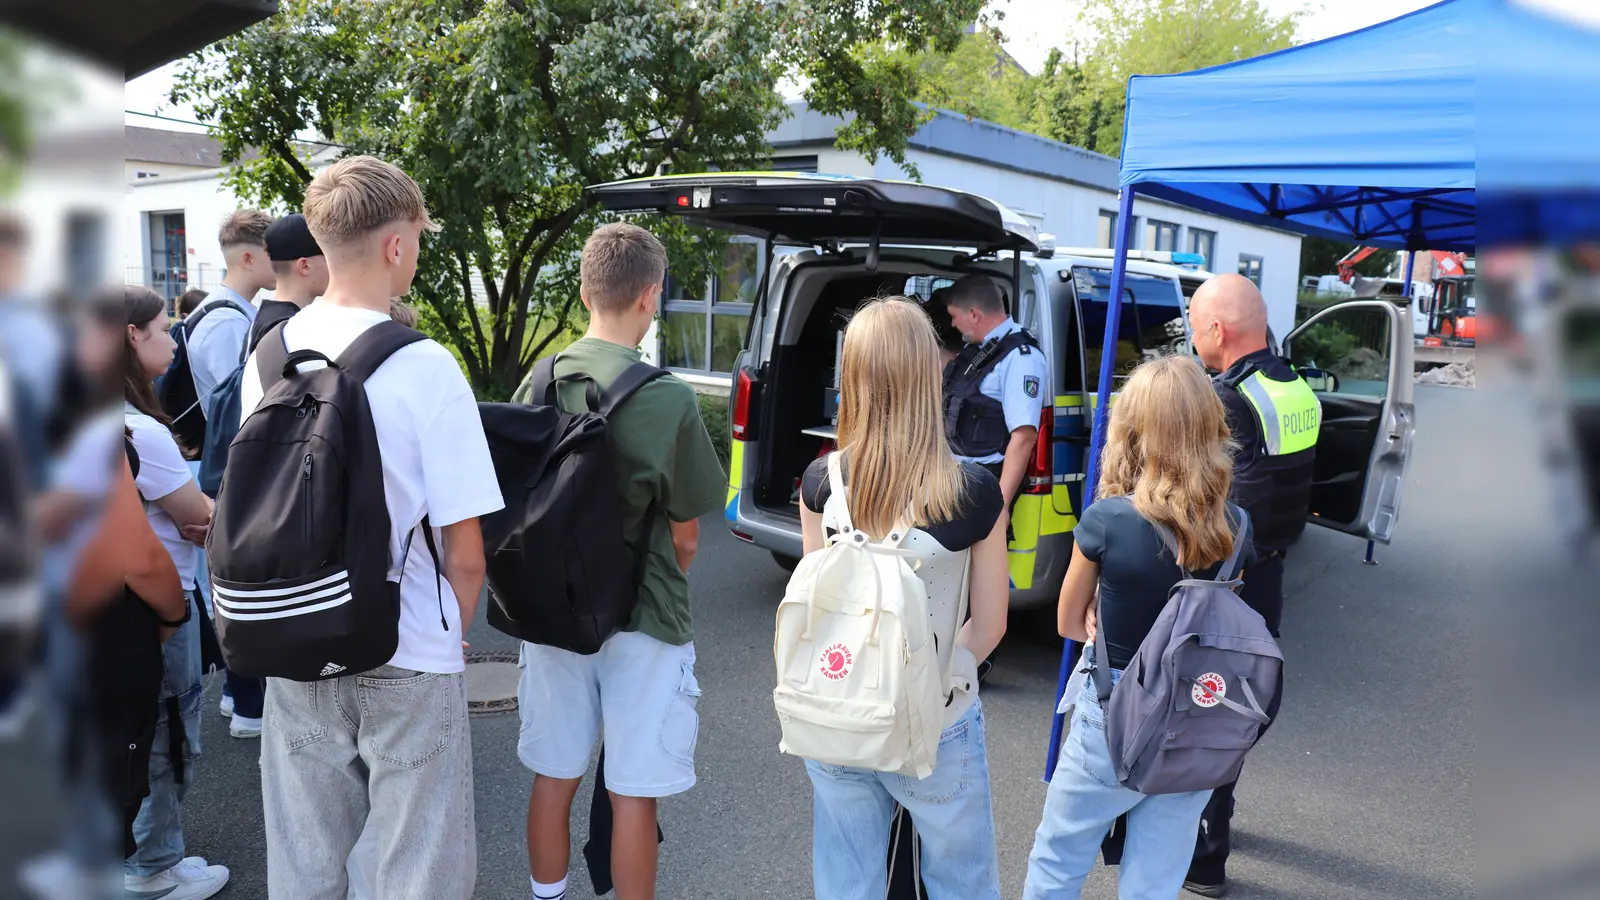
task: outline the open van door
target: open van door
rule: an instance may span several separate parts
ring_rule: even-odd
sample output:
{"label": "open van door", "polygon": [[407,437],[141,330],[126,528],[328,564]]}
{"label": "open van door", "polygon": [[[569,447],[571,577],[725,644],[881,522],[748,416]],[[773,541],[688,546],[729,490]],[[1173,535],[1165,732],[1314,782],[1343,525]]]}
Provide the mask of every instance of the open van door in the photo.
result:
{"label": "open van door", "polygon": [[1371,540],[1389,543],[1397,520],[1415,426],[1413,399],[1413,339],[1406,311],[1384,300],[1362,300],[1337,304],[1317,313],[1292,332],[1284,342],[1284,356],[1319,396],[1322,408],[1308,521]]}
{"label": "open van door", "polygon": [[1034,251],[1038,238],[1035,228],[1018,214],[987,198],[952,189],[910,182],[808,173],[752,172],[682,175],[630,180],[591,186],[586,190],[607,210],[620,213],[643,212],[677,216],[700,225],[772,238],[781,242],[825,247],[848,243],[868,243],[973,247],[980,252],[1000,250]]}

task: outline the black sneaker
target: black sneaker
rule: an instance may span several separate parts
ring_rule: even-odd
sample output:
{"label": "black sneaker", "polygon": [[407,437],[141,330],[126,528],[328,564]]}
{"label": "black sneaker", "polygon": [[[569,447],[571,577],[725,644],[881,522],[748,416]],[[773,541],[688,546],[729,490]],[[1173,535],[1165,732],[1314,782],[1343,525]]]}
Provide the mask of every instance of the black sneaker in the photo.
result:
{"label": "black sneaker", "polygon": [[1211,898],[1220,898],[1225,896],[1227,892],[1227,884],[1225,880],[1212,884],[1208,884],[1187,880],[1183,884],[1183,889],[1198,895]]}

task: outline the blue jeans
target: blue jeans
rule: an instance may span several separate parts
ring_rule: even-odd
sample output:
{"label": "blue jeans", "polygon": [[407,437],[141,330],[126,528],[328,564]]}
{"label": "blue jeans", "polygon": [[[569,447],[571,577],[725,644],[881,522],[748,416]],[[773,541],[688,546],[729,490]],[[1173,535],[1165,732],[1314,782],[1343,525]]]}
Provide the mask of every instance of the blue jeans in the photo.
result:
{"label": "blue jeans", "polygon": [[[195,763],[200,754],[200,713],[203,697],[200,669],[200,619],[191,612],[191,619],[163,644],[164,677],[162,686],[159,718],[150,758],[150,795],[144,800],[133,826],[137,850],[124,864],[124,871],[129,875],[146,876],[162,872],[181,862],[185,855],[181,805],[188,788],[194,779]],[[179,784],[176,761],[172,758],[169,725],[169,698],[176,698],[184,731],[182,754],[183,780]],[[190,604],[199,602],[195,592],[187,592]]]}
{"label": "blue jeans", "polygon": [[1178,897],[1194,851],[1199,818],[1212,792],[1208,790],[1178,794],[1144,795],[1120,786],[1106,742],[1104,722],[1091,677],[1075,707],[1071,728],[1049,786],[1045,807],[1029,861],[1023,900],[1060,900],[1080,897],[1085,880],[1093,867],[1103,839],[1119,815],[1128,814],[1126,841],[1118,879],[1120,900],[1174,900]]}
{"label": "blue jeans", "polygon": [[886,894],[890,828],[897,802],[909,812],[922,842],[922,872],[930,900],[996,900],[1000,897],[996,843],[981,705],[976,699],[968,712],[942,734],[934,772],[927,779],[806,762],[814,790],[813,876],[816,896],[836,900],[881,900]]}

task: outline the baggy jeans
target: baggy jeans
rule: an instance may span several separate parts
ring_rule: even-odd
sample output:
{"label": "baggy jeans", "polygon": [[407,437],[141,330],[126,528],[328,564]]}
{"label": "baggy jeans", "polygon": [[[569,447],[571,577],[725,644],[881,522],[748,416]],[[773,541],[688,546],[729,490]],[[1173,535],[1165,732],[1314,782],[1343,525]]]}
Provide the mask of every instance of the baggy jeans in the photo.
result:
{"label": "baggy jeans", "polygon": [[1211,790],[1144,796],[1119,784],[1106,739],[1104,719],[1091,676],[1084,686],[1046,796],[1045,806],[1030,857],[1023,900],[1078,900],[1109,828],[1123,813],[1128,815],[1127,835],[1118,878],[1118,895],[1121,900],[1174,900],[1179,896],[1193,850],[1193,838]]}
{"label": "baggy jeans", "polygon": [[377,863],[372,891],[386,900],[471,900],[475,883],[476,859],[472,757],[464,674],[434,674],[386,666],[362,674],[311,683],[268,678],[261,757],[268,868],[268,896],[274,900],[344,900],[348,889],[347,860],[370,816],[373,825]]}

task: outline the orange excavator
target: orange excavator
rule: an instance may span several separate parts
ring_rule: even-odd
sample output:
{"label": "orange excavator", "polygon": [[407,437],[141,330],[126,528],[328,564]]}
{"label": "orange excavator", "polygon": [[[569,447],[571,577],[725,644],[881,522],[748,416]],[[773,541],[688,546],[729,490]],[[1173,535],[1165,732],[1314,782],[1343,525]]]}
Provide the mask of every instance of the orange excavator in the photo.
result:
{"label": "orange excavator", "polygon": [[[1426,317],[1426,329],[1422,339],[1425,346],[1474,345],[1476,336],[1475,299],[1473,292],[1475,277],[1467,272],[1465,254],[1443,251],[1426,251],[1432,265],[1433,297],[1422,299],[1419,309]],[[1339,279],[1348,284],[1354,279],[1356,265],[1376,252],[1378,248],[1361,246],[1353,249],[1336,263]]]}

